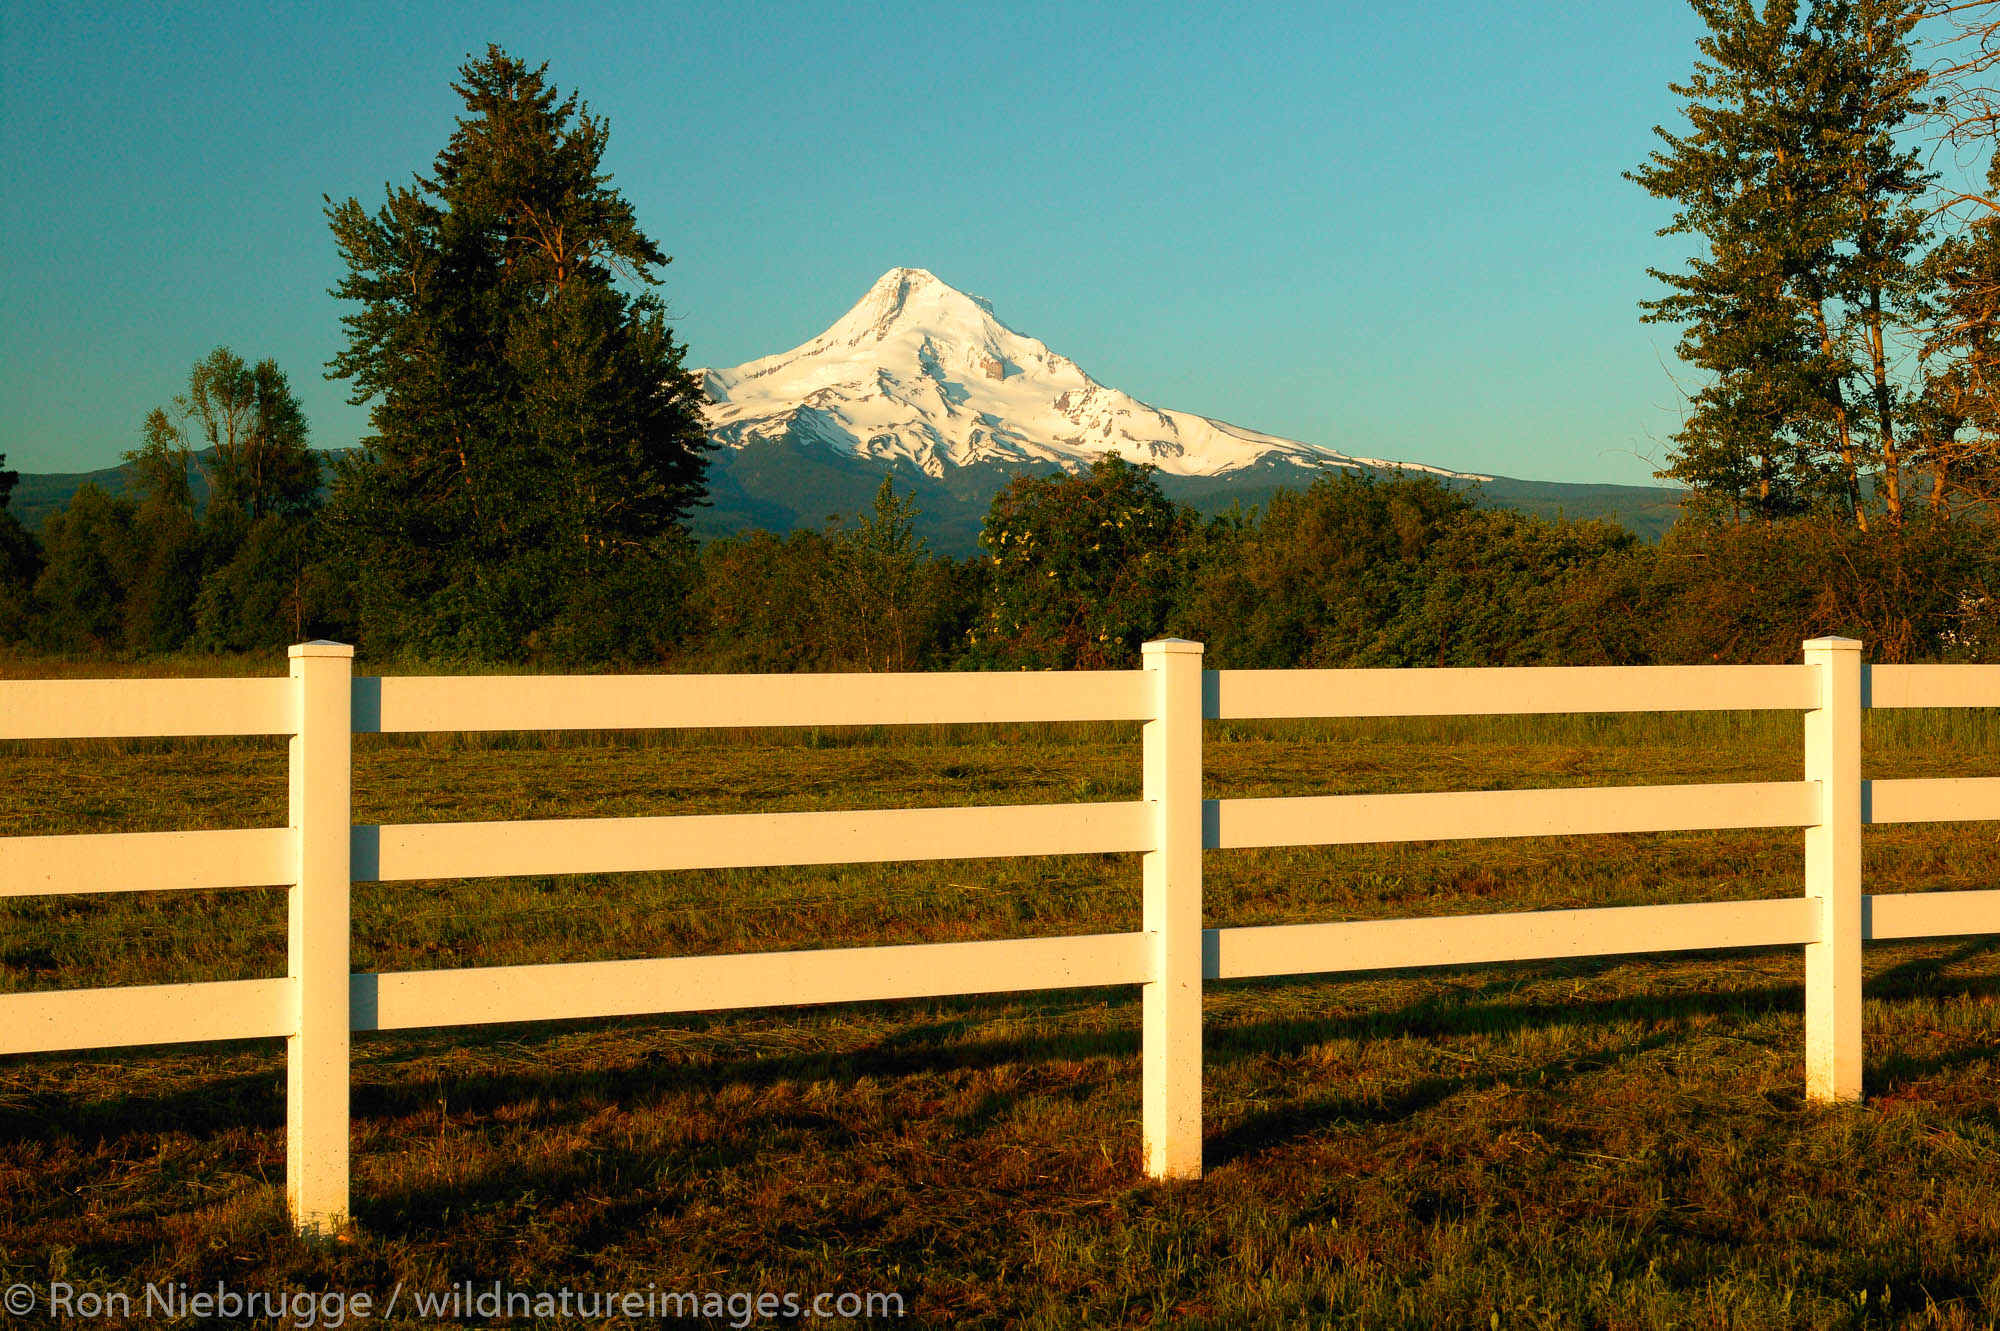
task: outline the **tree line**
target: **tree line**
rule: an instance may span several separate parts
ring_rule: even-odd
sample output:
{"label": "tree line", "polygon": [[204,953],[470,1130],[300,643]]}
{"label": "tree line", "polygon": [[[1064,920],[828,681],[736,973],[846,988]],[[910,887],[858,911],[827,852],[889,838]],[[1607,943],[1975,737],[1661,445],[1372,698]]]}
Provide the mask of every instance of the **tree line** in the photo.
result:
{"label": "tree line", "polygon": [[1989,593],[2000,561],[2000,535],[1991,524],[1910,521],[1892,533],[1864,534],[1834,516],[1802,516],[1768,524],[1681,522],[1657,545],[1607,523],[1552,521],[1479,504],[1429,477],[1330,472],[1304,491],[1280,491],[1263,509],[1206,519],[1162,495],[1149,470],[1110,458],[1080,476],[1018,478],[997,496],[984,522],[980,554],[960,562],[912,549],[907,517],[886,480],[872,517],[821,533],[749,534],[711,543],[703,552],[685,668],[747,670],[1132,668],[1146,639],[1172,635],[1205,642],[1209,666],[1223,668],[1502,666],[1796,661],[1802,640],[1832,632],[1860,638],[1878,661],[2000,659],[2000,608]]}
{"label": "tree line", "polygon": [[[975,557],[933,556],[915,530],[915,503],[886,476],[872,510],[816,531],[738,533],[656,562],[662,576],[644,590],[644,633],[608,639],[539,637],[527,623],[506,652],[454,653],[373,635],[348,583],[354,555],[322,509],[305,506],[254,515],[247,497],[193,519],[151,491],[137,500],[85,493],[49,522],[39,576],[0,595],[9,639],[56,652],[274,650],[307,634],[359,641],[365,653],[445,664],[509,662],[735,672],[1132,668],[1146,639],[1173,635],[1206,642],[1209,665],[1224,668],[1497,666],[1795,661],[1803,639],[1833,633],[1861,638],[1875,660],[2000,660],[2000,527],[1915,517],[1891,531],[1863,532],[1837,515],[1802,515],[1765,523],[1679,522],[1658,545],[1604,522],[1563,522],[1487,507],[1429,477],[1330,472],[1303,491],[1279,491],[1263,509],[1205,518],[1162,494],[1151,469],[1112,456],[1079,475],[1019,476],[993,499]],[[21,546],[0,523],[0,558]]]}

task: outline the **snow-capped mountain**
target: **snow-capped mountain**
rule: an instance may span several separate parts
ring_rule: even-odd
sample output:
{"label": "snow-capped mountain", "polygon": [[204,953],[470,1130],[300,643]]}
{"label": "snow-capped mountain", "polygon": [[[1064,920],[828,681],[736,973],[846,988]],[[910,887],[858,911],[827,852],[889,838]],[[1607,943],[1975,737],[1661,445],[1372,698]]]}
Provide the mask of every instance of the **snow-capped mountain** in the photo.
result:
{"label": "snow-capped mountain", "polygon": [[1358,457],[1147,403],[1095,381],[1073,361],[1000,322],[988,301],[958,291],[923,269],[895,268],[884,274],[855,306],[824,333],[795,349],[730,368],[704,370],[710,433],[721,445],[739,449],[758,442],[818,443],[858,458],[910,462],[935,479],[951,469],[979,464],[1055,464],[1073,472],[1113,451],[1174,476],[1221,477],[1262,463],[1407,469],[1460,479],[1488,479],[1426,466]]}

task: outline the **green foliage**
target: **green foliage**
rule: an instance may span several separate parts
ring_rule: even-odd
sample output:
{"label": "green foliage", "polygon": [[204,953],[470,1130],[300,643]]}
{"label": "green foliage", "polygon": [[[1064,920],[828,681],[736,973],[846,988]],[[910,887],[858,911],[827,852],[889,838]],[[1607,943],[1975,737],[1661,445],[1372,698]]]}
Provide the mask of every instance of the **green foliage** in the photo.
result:
{"label": "green foliage", "polygon": [[768,531],[754,530],[708,543],[703,549],[696,612],[704,630],[703,659],[715,670],[733,673],[791,672],[824,668],[835,652],[832,643],[823,640],[812,593],[817,571],[828,558],[827,538],[820,532],[796,531],[782,537]]}
{"label": "green foliage", "polygon": [[320,478],[318,459],[310,449],[308,425],[285,376],[272,359],[250,366],[226,347],[218,347],[190,369],[188,392],[174,398],[174,416],[159,408],[147,416],[141,448],[125,455],[143,492],[155,501],[193,512],[188,475],[190,467],[204,470],[212,507],[241,511],[253,520],[272,514],[300,515],[316,507]]}
{"label": "green foliage", "polygon": [[[1927,366],[1925,416],[1918,420],[1923,434],[1918,462],[1929,467],[1934,508],[1969,507],[1991,518],[2000,499],[2000,214],[1982,209],[1957,233],[1944,238],[1927,259],[1932,301],[1923,355]],[[1989,167],[1989,190],[2000,191],[2000,156]]]}
{"label": "green foliage", "polygon": [[1768,520],[1813,510],[1844,509],[1865,525],[1863,476],[1872,469],[1890,519],[1900,519],[1907,430],[1920,394],[1897,382],[1891,362],[1896,335],[1919,318],[1925,281],[1921,260],[1929,223],[1916,198],[1929,183],[1916,152],[1894,138],[1919,108],[1907,39],[1922,7],[1911,0],[1814,0],[1802,16],[1796,0],[1691,0],[1707,29],[1693,77],[1671,90],[1687,99],[1688,135],[1657,131],[1665,146],[1629,177],[1679,209],[1664,234],[1699,235],[1707,249],[1678,274],[1653,270],[1674,294],[1643,302],[1648,320],[1682,326],[1681,358],[1713,377],[1694,395],[1666,476],[1686,482],[1711,513]]}
{"label": "green foliage", "polygon": [[2000,590],[2000,533],[1987,523],[1952,523],[1921,516],[1890,532],[1862,533],[1839,521],[1801,519],[1760,527],[1689,523],[1678,526],[1658,549],[1643,592],[1640,623],[1647,639],[1647,657],[1661,663],[1796,662],[1802,640],[1832,633],[1859,639],[1872,661],[2000,660],[2000,625],[1993,593]]}
{"label": "green foliage", "polygon": [[[2000,660],[2000,528],[1923,512],[1898,527],[1862,533],[1838,513],[1753,523],[1682,521],[1658,547],[1600,523],[1551,522],[1508,510],[1485,510],[1429,478],[1326,475],[1304,493],[1280,491],[1264,513],[1231,514],[1205,525],[1159,496],[1146,470],[1111,461],[1086,476],[1026,479],[994,501],[985,560],[933,559],[915,535],[915,502],[885,478],[871,511],[818,531],[747,533],[616,567],[581,588],[566,615],[532,630],[525,650],[564,661],[656,660],[673,670],[755,672],[1131,666],[1144,639],[1177,633],[1206,643],[1211,668],[1496,666],[1795,661],[1803,639],[1834,632],[1862,639],[1872,660]],[[319,549],[310,520],[213,508],[197,523],[153,493],[136,503],[90,488],[54,519],[27,629],[34,643],[61,652],[262,651],[351,622],[356,574],[340,552]]]}
{"label": "green foliage", "polygon": [[356,564],[364,629],[371,645],[428,656],[507,660],[538,652],[565,654],[613,640],[637,652],[646,634],[599,632],[600,616],[631,590],[675,581],[684,559],[683,519],[701,497],[705,447],[699,384],[685,370],[656,294],[627,295],[617,279],[649,288],[667,259],[645,234],[601,167],[609,127],[522,62],[491,46],[454,84],[468,111],[427,177],[393,190],[373,217],[352,198],[327,210],[347,271],[334,294],[358,303],[332,371],[352,381],[356,403],[371,403],[372,436],[337,469],[334,525]]}
{"label": "green foliage", "polygon": [[915,668],[928,642],[932,608],[925,568],[928,563],[923,541],[914,532],[915,501],[912,497],[896,498],[891,478],[885,474],[871,513],[834,534],[816,580],[817,597],[832,640],[841,644],[862,669],[903,672]]}
{"label": "green foliage", "polygon": [[1137,662],[1140,644],[1163,633],[1181,576],[1180,554],[1196,529],[1193,514],[1163,496],[1149,466],[1132,466],[1114,453],[1080,476],[1018,477],[994,498],[979,539],[987,554],[988,594],[971,642],[973,660],[993,667],[1062,669],[1130,666]]}
{"label": "green foliage", "polygon": [[314,636],[307,626],[314,619],[316,579],[312,562],[314,534],[311,524],[268,513],[231,532],[228,558],[207,572],[193,607],[192,645],[209,652],[236,652],[276,648]]}
{"label": "green foliage", "polygon": [[[126,589],[126,646],[137,651],[170,651],[190,644],[211,652],[276,648],[306,636],[307,625],[324,621],[307,591],[316,542],[320,471],[305,419],[282,370],[269,358],[251,366],[224,346],[191,367],[187,392],[147,415],[139,448],[125,454],[140,500],[133,522],[133,575]],[[191,479],[200,472],[209,498],[198,513]]]}
{"label": "green foliage", "polygon": [[1404,666],[1487,666],[1631,664],[1643,661],[1643,643],[1630,630],[1630,615],[1621,602],[1636,584],[1632,562],[1645,557],[1631,533],[1599,523],[1546,522],[1507,510],[1471,510],[1457,514],[1428,545],[1416,579],[1382,633],[1384,662]]}
{"label": "green foliage", "polygon": [[109,494],[91,483],[79,488],[66,510],[49,518],[44,527],[45,562],[34,586],[36,616],[29,633],[36,647],[59,652],[102,651],[118,648],[125,640],[125,603],[128,589],[135,583],[138,563],[134,531],[135,503]]}
{"label": "green foliage", "polygon": [[5,467],[5,455],[0,453],[0,643],[17,642],[26,637],[30,620],[32,588],[42,566],[41,545],[8,509],[11,494],[19,479],[19,473]]}
{"label": "green foliage", "polygon": [[979,588],[978,565],[929,556],[914,529],[915,500],[896,495],[892,481],[885,475],[871,513],[822,532],[794,532],[783,538],[761,530],[710,543],[703,551],[698,616],[705,634],[700,659],[713,668],[733,671],[872,670],[897,671],[948,666],[973,615]]}
{"label": "green foliage", "polygon": [[193,514],[183,509],[161,504],[149,497],[139,503],[133,517],[132,582],[127,586],[125,646],[138,651],[172,651],[186,644],[195,630],[194,612],[207,570],[207,543]]}
{"label": "green foliage", "polygon": [[1343,471],[1322,476],[1305,493],[1279,490],[1261,516],[1220,520],[1205,535],[1192,583],[1185,590],[1178,618],[1187,634],[1206,643],[1210,668],[1286,668],[1300,665],[1390,665],[1394,650],[1385,636],[1402,603],[1422,582],[1427,551],[1446,529],[1473,511],[1471,500],[1428,477],[1399,477],[1387,481]]}

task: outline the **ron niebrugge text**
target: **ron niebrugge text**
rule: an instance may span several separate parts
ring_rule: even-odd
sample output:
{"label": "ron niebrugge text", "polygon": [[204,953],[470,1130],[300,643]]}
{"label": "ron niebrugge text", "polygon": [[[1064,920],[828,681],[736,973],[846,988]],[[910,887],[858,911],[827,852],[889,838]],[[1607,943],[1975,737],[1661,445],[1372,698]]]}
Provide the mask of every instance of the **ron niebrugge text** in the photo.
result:
{"label": "ron niebrugge text", "polygon": [[893,1292],[666,1291],[652,1284],[641,1290],[513,1290],[498,1282],[463,1281],[444,1290],[408,1290],[399,1282],[385,1299],[369,1291],[236,1289],[220,1281],[209,1287],[171,1281],[145,1284],[136,1291],[88,1288],[53,1280],[44,1287],[16,1282],[4,1291],[4,1311],[15,1316],[80,1321],[141,1318],[180,1322],[261,1319],[309,1331],[334,1331],[351,1323],[400,1316],[406,1320],[523,1317],[667,1319],[698,1318],[721,1321],[737,1329],[767,1320],[905,1317],[905,1297]]}

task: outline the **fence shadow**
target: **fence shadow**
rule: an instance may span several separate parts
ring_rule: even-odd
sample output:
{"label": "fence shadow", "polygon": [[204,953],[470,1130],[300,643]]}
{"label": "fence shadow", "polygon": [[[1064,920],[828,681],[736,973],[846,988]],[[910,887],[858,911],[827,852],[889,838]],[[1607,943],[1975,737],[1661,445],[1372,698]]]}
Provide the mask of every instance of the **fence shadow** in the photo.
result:
{"label": "fence shadow", "polygon": [[[843,1085],[1048,1063],[1132,1062],[1140,1054],[1136,992],[1094,989],[923,1000],[928,1015],[910,1018],[910,1003],[869,1003],[839,1008],[888,1028],[857,1044],[849,1030],[830,1031],[816,1048],[714,1055],[690,1047],[690,1039],[726,1043],[729,1030],[745,1021],[834,1008],[781,1009],[404,1032],[357,1037],[353,1119],[378,1125],[434,1110],[442,1096],[457,1115],[481,1118],[532,1103],[535,1128],[575,1127],[610,1102],[641,1106],[670,1095],[792,1082]],[[1591,997],[1556,1005],[1517,994],[1529,981],[1599,979],[1631,957],[1482,966],[1471,972],[1434,970],[1212,982],[1210,993],[1295,998],[1299,991],[1423,975],[1459,980],[1449,992],[1432,990],[1392,1008],[1311,1015],[1209,1016],[1203,1061],[1221,1068],[1332,1042],[1479,1035],[1505,1039],[1546,1027],[1655,1027],[1614,1047],[1532,1064],[1421,1078],[1392,1095],[1332,1096],[1210,1125],[1205,1152],[1212,1168],[1318,1133],[1339,1122],[1394,1123],[1458,1095],[1526,1077],[1557,1087],[1586,1072],[1674,1043],[1698,1017],[1801,1012],[1802,986],[1781,981],[1673,993]],[[273,1043],[267,1068],[192,1075],[164,1095],[131,1091],[108,1078],[0,1096],[0,1133],[20,1141],[68,1140],[103,1147],[161,1131],[203,1136],[282,1131],[284,1119],[282,1047]],[[2000,975],[1951,975],[1956,967],[2000,952],[2000,940],[1979,938],[1934,955],[1903,956],[1868,976],[1870,1003],[1889,1003],[1944,994],[2000,999]],[[540,1060],[557,1045],[574,1048],[580,1036],[605,1045],[597,1066],[510,1066],[468,1073],[424,1068],[439,1053],[505,1049],[508,1062]],[[1992,1044],[1924,1057],[1894,1053],[1872,1060],[1867,1079],[1872,1092],[1996,1056]],[[1049,1095],[1050,1085],[1032,1080],[1021,1093],[990,1092],[951,1119],[956,1132],[975,1136],[1003,1118],[1023,1094]],[[1110,1029],[1028,1031],[993,1039],[980,1033],[997,1020],[1059,1026],[1108,1007],[1118,1012]],[[559,1166],[520,1161],[500,1171],[491,1184],[497,1195],[537,1185],[530,1176]],[[149,1059],[195,1058],[244,1046],[219,1044],[146,1051]],[[748,1153],[709,1143],[702,1158],[722,1167]],[[391,1211],[430,1214],[420,1195],[403,1192]],[[1085,1077],[1072,1090],[1079,1098],[1099,1088],[1102,1079]],[[52,1053],[31,1057],[45,1067],[71,1061]]]}
{"label": "fence shadow", "polygon": [[[453,1102],[490,1107],[532,1094],[548,1103],[582,1090],[623,1100],[655,1095],[663,1086],[760,1087],[782,1082],[883,1080],[1025,1063],[1135,1058],[1139,1052],[1136,993],[1114,1000],[1095,990],[919,1000],[941,1014],[900,1025],[857,1046],[831,1038],[825,1046],[804,1051],[760,1052],[702,1060],[678,1048],[669,1056],[647,1042],[660,1023],[644,1018],[495,1028],[475,1037],[464,1028],[393,1037],[418,1044],[405,1059],[421,1058],[427,1047],[463,1048],[473,1039],[533,1049],[538,1041],[572,1041],[582,1028],[620,1032],[635,1048],[625,1065],[582,1072],[554,1068],[496,1072],[451,1079]],[[1395,1008],[1314,1016],[1261,1016],[1244,1020],[1208,1019],[1203,1061],[1221,1067],[1332,1041],[1473,1035],[1512,1036],[1539,1028],[1664,1023],[1677,1027],[1702,1016],[1803,1011],[1802,985],[1782,982],[1661,994],[1595,997],[1555,1004],[1514,995],[1528,979],[1595,979],[1632,959],[1618,957],[1480,967],[1475,987],[1421,995]],[[1955,949],[1945,957],[1908,959],[1870,979],[1870,1001],[1893,1001],[1935,989],[1938,973],[2000,945],[1981,943]],[[1006,1013],[1016,1023],[1023,1008],[1034,1022],[1060,1022],[1108,1005],[1129,1009],[1114,1030],[1028,1032],[997,1039],[978,1037],[982,1029]],[[1293,992],[1359,982],[1356,976],[1212,981],[1210,992]],[[395,1112],[420,1089],[356,1086],[356,1112]],[[762,1018],[782,1009],[671,1018],[678,1035],[714,1033],[750,1016]],[[1976,997],[2000,997],[2000,975],[1954,977],[1950,990]],[[843,1009],[890,1022],[902,1004],[858,1004]],[[1444,971],[1371,972],[1365,979],[1436,974]]]}

